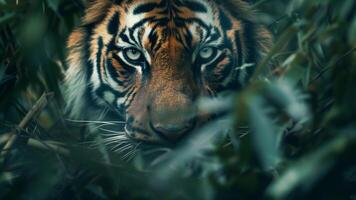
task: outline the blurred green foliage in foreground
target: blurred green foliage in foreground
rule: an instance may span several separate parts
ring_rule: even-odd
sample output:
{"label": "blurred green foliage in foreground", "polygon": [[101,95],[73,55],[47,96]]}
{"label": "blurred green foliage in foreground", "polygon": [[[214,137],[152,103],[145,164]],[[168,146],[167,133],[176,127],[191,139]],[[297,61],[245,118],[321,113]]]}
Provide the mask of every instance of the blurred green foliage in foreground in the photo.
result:
{"label": "blurred green foliage in foreground", "polygon": [[[80,144],[81,127],[70,127],[62,115],[63,99],[60,92],[60,85],[65,67],[65,41],[72,29],[79,21],[84,9],[85,2],[78,0],[0,0],[0,150],[0,199],[235,199],[356,199],[356,83],[356,2],[352,0],[287,0],[253,1],[254,7],[260,11],[259,18],[275,35],[274,48],[258,67],[251,83],[247,88],[232,97],[202,102],[201,107],[207,111],[227,113],[219,120],[211,123],[187,139],[185,143],[148,168],[139,157],[128,163],[115,154],[105,151],[99,151]],[[36,111],[44,110],[29,117],[27,122],[20,123],[44,92],[53,92],[41,98]],[[261,72],[271,60],[278,64],[272,73],[262,76]],[[3,150],[12,141],[11,150]],[[192,166],[185,166],[190,160],[194,160]]]}

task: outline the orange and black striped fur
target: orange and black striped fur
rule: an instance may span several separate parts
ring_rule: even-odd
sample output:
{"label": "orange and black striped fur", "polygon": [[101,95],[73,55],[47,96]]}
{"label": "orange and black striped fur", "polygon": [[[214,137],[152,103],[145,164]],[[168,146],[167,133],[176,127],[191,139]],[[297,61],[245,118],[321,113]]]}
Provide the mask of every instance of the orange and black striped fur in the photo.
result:
{"label": "orange and black striped fur", "polygon": [[169,111],[175,112],[188,109],[194,111],[194,102],[198,97],[213,96],[220,92],[233,89],[241,89],[248,81],[256,64],[267,50],[271,42],[270,33],[255,21],[255,14],[248,4],[241,0],[104,0],[97,0],[90,3],[80,25],[71,35],[68,42],[68,62],[69,68],[66,73],[66,93],[69,109],[73,118],[84,119],[90,121],[116,121],[121,120],[126,124],[123,132],[114,132],[118,138],[136,141],[160,142],[175,141],[183,135],[198,126],[204,117],[190,117],[182,115],[177,115],[173,117],[162,117],[162,112]]}

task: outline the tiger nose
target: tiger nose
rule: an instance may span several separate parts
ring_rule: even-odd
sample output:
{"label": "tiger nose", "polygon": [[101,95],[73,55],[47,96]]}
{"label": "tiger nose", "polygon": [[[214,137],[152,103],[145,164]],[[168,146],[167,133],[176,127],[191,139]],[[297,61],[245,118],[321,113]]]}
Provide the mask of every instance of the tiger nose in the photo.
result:
{"label": "tiger nose", "polygon": [[153,122],[152,125],[152,129],[162,137],[165,139],[172,141],[176,141],[186,133],[192,130],[195,124],[193,120],[188,120],[190,121],[186,121],[178,123],[171,123]]}

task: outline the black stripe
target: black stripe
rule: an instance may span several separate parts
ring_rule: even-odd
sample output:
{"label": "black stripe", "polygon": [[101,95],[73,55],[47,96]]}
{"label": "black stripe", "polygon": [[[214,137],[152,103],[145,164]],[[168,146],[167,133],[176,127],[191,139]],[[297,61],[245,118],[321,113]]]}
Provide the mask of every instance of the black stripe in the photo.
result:
{"label": "black stripe", "polygon": [[153,50],[157,43],[158,37],[157,32],[156,34],[156,29],[158,25],[155,25],[151,31],[148,38],[149,38],[151,50]]}
{"label": "black stripe", "polygon": [[156,21],[155,18],[156,17],[150,17],[143,19],[138,22],[139,23],[134,24],[131,28],[133,30],[137,29],[137,28],[142,26],[147,22],[152,21],[152,22]]}
{"label": "black stripe", "polygon": [[241,44],[240,32],[239,31],[235,31],[235,40],[237,51],[238,58],[237,59],[238,64],[237,68],[238,67],[242,66],[243,62],[242,64],[243,60],[243,54]]}
{"label": "black stripe", "polygon": [[127,35],[125,34],[126,28],[119,34],[119,36],[123,41],[132,45],[136,45],[132,43]]}
{"label": "black stripe", "polygon": [[[256,38],[255,27],[253,23],[248,21],[245,21],[244,26],[244,34],[243,34],[245,45],[247,52],[246,59],[246,63],[252,63],[256,64],[257,60],[256,42]],[[254,70],[254,67],[250,67],[246,69],[248,80],[249,78],[252,74]]]}
{"label": "black stripe", "polygon": [[183,6],[188,8],[193,11],[196,12],[206,13],[207,12],[207,8],[202,4],[197,2],[189,1],[184,1],[184,2]]}
{"label": "black stripe", "polygon": [[166,26],[168,24],[169,20],[168,18],[160,18],[162,19],[158,19],[151,22],[155,22],[158,26]]}
{"label": "black stripe", "polygon": [[219,15],[220,23],[223,29],[224,30],[228,30],[232,29],[232,24],[230,20],[226,15],[224,12],[225,11],[220,10]]}
{"label": "black stripe", "polygon": [[107,46],[107,52],[112,51],[121,51],[125,48],[117,46],[116,43],[116,39],[117,38],[113,37],[112,38],[108,45]]}
{"label": "black stripe", "polygon": [[187,45],[186,49],[190,49],[192,46],[193,37],[191,33],[187,28],[186,30],[186,34],[184,35],[186,40],[186,45]]}
{"label": "black stripe", "polygon": [[113,0],[113,3],[116,4],[120,4],[125,0]]}
{"label": "black stripe", "polygon": [[108,26],[108,33],[113,35],[117,34],[119,26],[119,13],[116,12],[112,18],[110,20]]}
{"label": "black stripe", "polygon": [[106,65],[110,78],[120,85],[124,84],[123,83],[123,81],[119,80],[119,75],[117,71],[113,65],[112,66],[112,62],[109,58],[106,62]]}
{"label": "black stripe", "polygon": [[134,41],[134,42],[137,46],[141,46],[141,43],[140,45],[139,40],[138,42],[134,36],[134,34],[135,30],[130,28],[128,29],[129,31],[129,36],[132,41]]}
{"label": "black stripe", "polygon": [[209,43],[217,40],[221,37],[221,34],[217,28],[215,27],[214,26],[215,33],[211,34],[212,32],[213,31],[209,31],[207,37],[209,37],[210,35],[210,39],[205,42]]}
{"label": "black stripe", "polygon": [[[126,92],[125,97],[126,97],[123,103],[123,104],[126,108],[129,107],[129,106],[131,103],[136,94],[135,92],[134,94],[135,89],[135,85],[132,85],[131,88],[130,86]],[[132,97],[130,102],[127,102],[130,98],[133,94],[133,97]]]}
{"label": "black stripe", "polygon": [[[124,104],[127,110],[128,106],[129,108],[131,104],[135,98],[137,94],[137,92],[133,92],[136,90],[133,90],[132,93],[130,93],[127,97],[127,98],[124,102]],[[129,102],[126,101],[130,98],[131,98],[131,101]],[[131,96],[133,97],[130,97]]]}
{"label": "black stripe", "polygon": [[96,55],[96,64],[97,70],[96,68],[99,78],[100,82],[104,82],[102,80],[102,76],[100,70],[101,65],[100,67],[100,65],[102,56],[103,42],[103,41],[102,37],[99,37],[98,42],[98,49]]}
{"label": "black stripe", "polygon": [[232,38],[229,38],[226,33],[227,32],[223,33],[223,38],[224,40],[223,45],[224,47],[229,49],[233,49]]}
{"label": "black stripe", "polygon": [[[119,62],[119,63],[124,70],[128,72],[127,73],[128,75],[133,74],[131,73],[135,72],[135,68],[134,68],[131,66],[129,66],[123,62],[119,56],[115,54],[113,54],[113,59],[114,59]],[[114,68],[113,65],[112,67]],[[129,72],[130,74],[128,74]]]}
{"label": "black stripe", "polygon": [[159,5],[155,3],[146,3],[148,4],[144,4],[139,6],[134,9],[133,14],[135,14],[135,15],[149,12],[156,8]]}
{"label": "black stripe", "polygon": [[95,91],[96,95],[103,98],[104,94],[104,92],[108,91],[115,95],[116,98],[124,97],[125,96],[125,92],[122,93],[117,90],[114,90],[113,88],[106,84],[102,83],[99,88]]}

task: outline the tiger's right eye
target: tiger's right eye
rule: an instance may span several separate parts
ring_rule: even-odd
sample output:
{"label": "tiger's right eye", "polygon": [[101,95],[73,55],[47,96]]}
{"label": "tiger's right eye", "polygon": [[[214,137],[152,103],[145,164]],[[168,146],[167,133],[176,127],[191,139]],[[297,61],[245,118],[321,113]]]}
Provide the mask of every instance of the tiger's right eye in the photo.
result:
{"label": "tiger's right eye", "polygon": [[143,55],[140,50],[139,50],[135,48],[128,48],[124,50],[123,54],[126,59],[131,62],[137,62],[143,59]]}
{"label": "tiger's right eye", "polygon": [[218,50],[216,48],[212,47],[205,47],[201,49],[199,53],[200,60],[205,63],[209,62],[216,57],[216,56],[218,52]]}
{"label": "tiger's right eye", "polygon": [[209,47],[206,47],[202,49],[199,53],[200,56],[204,59],[208,59],[212,56],[214,52],[213,48]]}

